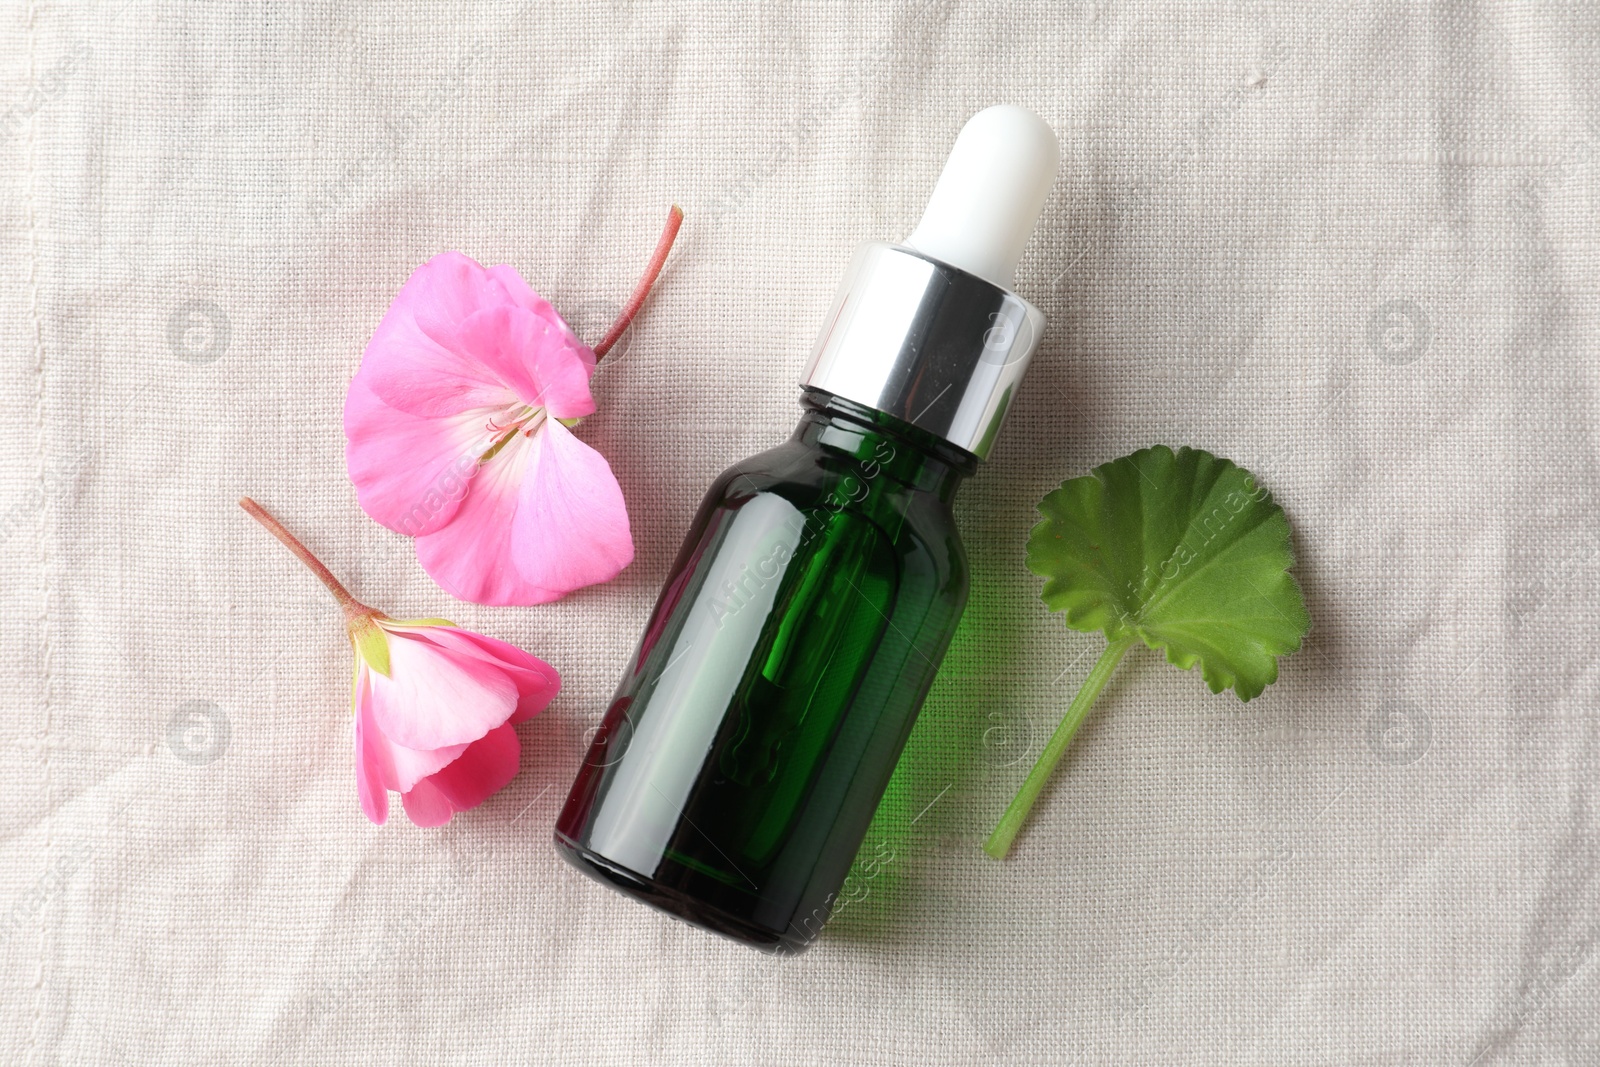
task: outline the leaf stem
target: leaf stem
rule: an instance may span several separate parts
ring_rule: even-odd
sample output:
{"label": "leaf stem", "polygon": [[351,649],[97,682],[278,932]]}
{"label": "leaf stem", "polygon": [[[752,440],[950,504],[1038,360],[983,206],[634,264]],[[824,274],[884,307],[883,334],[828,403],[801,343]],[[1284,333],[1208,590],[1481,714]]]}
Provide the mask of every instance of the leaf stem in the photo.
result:
{"label": "leaf stem", "polygon": [[676,237],[684,217],[683,212],[677,205],[672,205],[668,218],[651,258],[630,299],[601,341],[592,348],[598,362],[619,340],[643,305],[662,269]]}
{"label": "leaf stem", "polygon": [[250,497],[240,497],[240,506],[252,517],[295,554],[329,590],[344,611],[348,619],[375,614],[373,610],[357,601],[319,559],[272,515]]}
{"label": "leaf stem", "polygon": [[1091,669],[1060,723],[1016,795],[1008,806],[983,849],[997,860],[1005,857],[1047,781],[1086,718],[1094,702],[1109,681],[1123,656],[1137,638],[1129,636],[1110,642]]}

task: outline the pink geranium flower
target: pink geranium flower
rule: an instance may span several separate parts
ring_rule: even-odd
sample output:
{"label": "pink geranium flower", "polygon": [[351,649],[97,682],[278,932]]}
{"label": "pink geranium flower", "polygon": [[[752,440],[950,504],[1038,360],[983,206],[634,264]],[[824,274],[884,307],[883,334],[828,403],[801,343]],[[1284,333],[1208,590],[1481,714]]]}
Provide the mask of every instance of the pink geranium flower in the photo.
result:
{"label": "pink geranium flower", "polygon": [[353,639],[358,653],[352,694],[357,787],[362,809],[375,824],[387,820],[389,791],[398,792],[410,821],[422,827],[447,823],[455,812],[473,808],[509,783],[520,767],[520,742],[513,727],[545,708],[559,691],[560,677],[548,664],[509,644],[458,628],[443,620],[395,621],[376,613]]}
{"label": "pink geranium flower", "polygon": [[508,265],[486,268],[457,251],[440,254],[418,268],[402,287],[372,337],[346,397],[347,468],[363,509],[377,522],[416,539],[418,560],[443,589],[462,599],[487,604],[532,604],[553,601],[576,589],[611,579],[632,561],[634,552],[627,512],[619,485],[606,459],[569,429],[597,409],[588,385],[599,360],[637,313],[664,261],[683,215],[675,207],[645,277],[607,337],[591,349],[578,338],[559,314]]}
{"label": "pink geranium flower", "polygon": [[356,601],[314,555],[256,502],[245,497],[240,504],[299,557],[325,583],[346,613],[348,634],[356,654],[351,696],[357,789],[361,807],[370,820],[381,825],[387,819],[390,791],[399,792],[407,815],[420,827],[447,823],[456,812],[473,808],[509,783],[520,767],[520,742],[513,727],[545,708],[559,691],[560,677],[548,664],[514,646],[437,619],[397,621]]}

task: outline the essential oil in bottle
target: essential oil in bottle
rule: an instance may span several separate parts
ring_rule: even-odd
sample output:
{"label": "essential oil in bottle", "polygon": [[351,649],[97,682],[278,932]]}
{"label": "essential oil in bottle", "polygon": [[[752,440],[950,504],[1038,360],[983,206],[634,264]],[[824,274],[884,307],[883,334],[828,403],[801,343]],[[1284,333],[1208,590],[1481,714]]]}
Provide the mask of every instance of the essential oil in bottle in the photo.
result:
{"label": "essential oil in bottle", "polygon": [[997,105],[974,116],[962,130],[919,225],[904,244],[869,243],[859,248],[833,303],[802,380],[801,420],[788,442],[727,469],[706,494],[559,817],[554,837],[560,854],[589,876],[682,919],[770,952],[800,952],[819,934],[859,848],[960,617],[967,597],[967,563],[951,509],[958,486],[988,454],[1044,327],[1040,311],[1010,291],[1016,265],[1054,181],[1060,149],[1050,127],[1026,109]]}

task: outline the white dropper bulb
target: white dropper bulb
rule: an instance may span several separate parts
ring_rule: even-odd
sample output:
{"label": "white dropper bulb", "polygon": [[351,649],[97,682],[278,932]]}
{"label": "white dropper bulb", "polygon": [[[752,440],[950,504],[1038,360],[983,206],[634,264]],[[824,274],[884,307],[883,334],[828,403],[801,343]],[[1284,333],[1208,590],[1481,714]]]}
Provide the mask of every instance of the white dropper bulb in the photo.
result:
{"label": "white dropper bulb", "polygon": [[1033,231],[1056,176],[1060,153],[1058,140],[1049,126],[1036,114],[1019,106],[995,105],[975,114],[961,130],[918,226],[903,243],[910,248],[978,276],[1008,290],[1013,287],[1016,265]]}

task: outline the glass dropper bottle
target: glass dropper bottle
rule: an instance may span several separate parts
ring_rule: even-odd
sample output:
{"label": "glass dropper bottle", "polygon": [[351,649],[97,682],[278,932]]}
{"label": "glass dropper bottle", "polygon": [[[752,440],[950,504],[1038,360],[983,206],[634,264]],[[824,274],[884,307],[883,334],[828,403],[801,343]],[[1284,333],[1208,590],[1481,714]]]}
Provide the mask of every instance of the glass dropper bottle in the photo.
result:
{"label": "glass dropper bottle", "polygon": [[788,442],[731,467],[711,484],[582,765],[554,831],[557,848],[579,871],[677,917],[770,952],[800,952],[816,937],[832,908],[963,611],[968,565],[951,509],[957,487],[989,453],[1043,330],[1043,314],[1010,290],[1016,265],[1055,179],[1060,147],[1048,124],[1024,108],[997,105],[975,115],[962,129],[918,227],[902,245],[869,242],[857,250],[802,377],[802,418]]}

